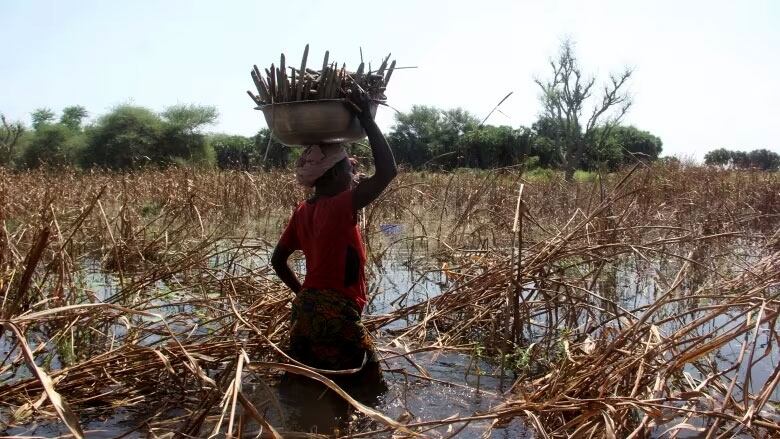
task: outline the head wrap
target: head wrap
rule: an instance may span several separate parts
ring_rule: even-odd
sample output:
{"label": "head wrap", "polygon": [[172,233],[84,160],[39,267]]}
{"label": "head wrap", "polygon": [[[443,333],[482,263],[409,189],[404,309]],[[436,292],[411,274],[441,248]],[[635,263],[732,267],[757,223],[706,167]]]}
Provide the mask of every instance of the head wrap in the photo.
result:
{"label": "head wrap", "polygon": [[313,187],[317,179],[321,177],[327,171],[342,160],[348,157],[346,150],[341,144],[331,144],[327,145],[313,145],[306,148],[297,163],[295,169],[296,178],[299,184],[308,187]]}

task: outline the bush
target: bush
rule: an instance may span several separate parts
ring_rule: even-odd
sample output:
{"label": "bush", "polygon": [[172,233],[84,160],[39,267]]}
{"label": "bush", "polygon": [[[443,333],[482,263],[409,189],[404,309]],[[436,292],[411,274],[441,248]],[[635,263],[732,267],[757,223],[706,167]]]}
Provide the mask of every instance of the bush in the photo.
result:
{"label": "bush", "polygon": [[85,140],[83,134],[62,124],[47,124],[40,124],[30,138],[23,153],[23,162],[25,167],[32,168],[44,165],[53,166],[65,166],[75,164],[80,153],[84,146]]}
{"label": "bush", "polygon": [[150,163],[153,157],[160,156],[157,150],[163,131],[163,123],[159,116],[146,108],[128,105],[123,105],[116,108],[108,114],[101,117],[94,126],[87,128],[89,141],[82,157],[82,163],[87,166],[100,166],[115,169],[124,169],[139,166]]}
{"label": "bush", "polygon": [[159,165],[164,166],[175,164],[187,164],[204,166],[213,165],[215,161],[215,154],[211,145],[203,134],[184,131],[179,127],[165,123],[157,146],[149,155],[152,162]]}
{"label": "bush", "polygon": [[574,180],[582,182],[590,182],[595,181],[598,175],[597,173],[588,171],[581,170],[577,170],[574,174]]}
{"label": "bush", "polygon": [[556,171],[552,169],[548,168],[534,168],[525,173],[524,176],[528,181],[535,182],[545,182],[550,181],[554,179],[556,175]]}
{"label": "bush", "polygon": [[198,128],[205,124],[212,123],[216,117],[216,112],[212,107],[184,106],[175,106],[166,110],[162,117],[146,108],[128,105],[121,105],[99,119],[96,124],[87,130],[89,139],[87,148],[82,156],[82,163],[86,166],[99,166],[114,169],[126,169],[152,164],[163,166],[175,164],[195,164],[208,165],[214,162],[214,153],[210,144]]}
{"label": "bush", "polygon": [[[292,163],[291,154],[293,148],[284,145],[272,139],[269,145],[269,139],[271,135],[269,129],[261,129],[253,138],[254,146],[258,159],[256,163],[257,167],[262,166],[267,169],[274,168],[286,168]],[[270,147],[270,148],[266,156],[266,149]],[[303,148],[294,148],[301,150]]]}
{"label": "bush", "polygon": [[528,130],[522,129],[516,130],[507,126],[484,126],[464,133],[459,142],[459,147],[462,156],[458,160],[458,164],[462,166],[486,169],[511,166],[519,163],[529,154],[531,136]]}
{"label": "bush", "polygon": [[711,151],[706,154],[704,158],[706,165],[714,166],[731,167],[741,169],[757,169],[767,171],[777,171],[780,167],[780,155],[766,149],[757,149],[749,152],[728,150],[724,148],[720,148]]}
{"label": "bush", "polygon": [[259,160],[257,152],[254,147],[254,143],[253,139],[238,135],[216,134],[209,137],[209,141],[215,152],[216,162],[217,166],[222,169],[251,169]]}

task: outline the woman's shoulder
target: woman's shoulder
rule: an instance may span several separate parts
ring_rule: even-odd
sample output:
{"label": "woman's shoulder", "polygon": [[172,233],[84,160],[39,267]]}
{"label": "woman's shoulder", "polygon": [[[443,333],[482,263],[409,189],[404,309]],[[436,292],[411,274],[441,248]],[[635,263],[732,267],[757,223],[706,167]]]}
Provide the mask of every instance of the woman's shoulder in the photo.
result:
{"label": "woman's shoulder", "polygon": [[352,204],[352,190],[346,190],[331,196],[326,197],[322,197],[316,202],[326,204],[330,207],[335,208],[351,208]]}

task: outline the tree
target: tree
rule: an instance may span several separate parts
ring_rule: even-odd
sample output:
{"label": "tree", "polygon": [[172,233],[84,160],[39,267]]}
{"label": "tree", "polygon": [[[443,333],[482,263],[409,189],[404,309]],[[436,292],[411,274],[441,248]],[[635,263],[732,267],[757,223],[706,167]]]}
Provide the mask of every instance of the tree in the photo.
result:
{"label": "tree", "polygon": [[440,110],[441,116],[438,137],[437,149],[432,151],[434,157],[442,157],[436,161],[439,166],[446,169],[468,166],[464,161],[464,152],[460,146],[461,140],[463,136],[479,128],[479,120],[472,114],[460,108],[456,108],[444,111]]}
{"label": "tree", "polygon": [[396,122],[388,136],[388,140],[394,151],[397,161],[402,164],[408,165],[414,168],[418,168],[430,161],[433,157],[433,151],[440,149],[439,142],[440,122],[441,114],[439,109],[427,106],[413,106],[409,113],[399,113],[395,116]]}
{"label": "tree", "polygon": [[396,114],[396,122],[388,136],[388,141],[394,150],[396,160],[400,163],[416,168],[420,168],[427,165],[435,165],[442,168],[450,168],[458,166],[459,154],[459,139],[466,133],[478,127],[479,123],[478,119],[468,112],[458,108],[445,111],[429,106],[413,106],[410,112]]}
{"label": "tree", "polygon": [[154,164],[163,166],[182,163],[199,164],[210,164],[213,159],[213,150],[200,128],[215,121],[217,114],[213,107],[203,107],[195,105],[181,105],[170,107],[159,115],[146,108],[128,105],[122,105],[103,116],[91,127],[87,130],[89,140],[81,162],[86,166],[100,166],[116,169],[124,169]]}
{"label": "tree", "polygon": [[87,110],[82,106],[70,106],[63,109],[62,114],[60,118],[60,123],[64,125],[73,130],[81,130],[82,120],[88,116]]}
{"label": "tree", "polygon": [[533,139],[532,141],[530,155],[538,157],[540,166],[548,168],[557,168],[562,166],[564,160],[562,152],[556,143],[556,139],[560,139],[559,125],[555,119],[548,117],[542,116],[532,125]]}
{"label": "tree", "polygon": [[47,108],[40,108],[35,110],[31,113],[32,123],[32,127],[36,130],[43,125],[51,123],[55,117],[55,113],[51,109]]}
{"label": "tree", "polygon": [[613,126],[608,136],[602,132],[605,128],[601,127],[595,128],[593,138],[599,139],[603,137],[603,141],[587,145],[585,155],[586,169],[596,169],[605,164],[609,170],[615,170],[621,166],[634,164],[638,161],[653,161],[657,160],[662,150],[662,143],[661,139],[646,131],[640,130],[633,126]]}
{"label": "tree", "polygon": [[624,164],[630,164],[637,160],[654,161],[659,157],[662,151],[663,142],[660,138],[647,131],[640,130],[633,126],[614,126],[610,135],[609,141],[618,144],[621,148],[623,152]]}
{"label": "tree", "polygon": [[[586,144],[605,143],[613,127],[617,125],[630,107],[631,102],[624,90],[633,70],[626,68],[622,73],[610,75],[610,81],[604,88],[600,102],[593,106],[592,112],[585,116],[585,107],[592,95],[595,78],[588,78],[583,75],[573,49],[573,41],[565,40],[561,46],[557,60],[550,60],[553,76],[546,83],[538,79],[534,82],[542,89],[541,101],[543,106],[543,116],[554,121],[556,125],[554,141],[557,149],[562,151],[566,179],[572,181],[575,169],[580,168]],[[596,137],[595,127],[603,127],[600,137]]]}
{"label": "tree", "polygon": [[[276,168],[286,168],[291,162],[291,148],[272,139],[268,140],[271,136],[270,130],[266,129],[261,129],[253,138],[253,149],[257,157],[252,166],[257,167],[263,166],[265,169]],[[266,148],[270,148],[267,153]]]}
{"label": "tree", "polygon": [[510,166],[521,162],[530,153],[531,131],[525,128],[516,129],[506,126],[484,126],[465,132],[458,142],[462,157],[460,162],[461,166],[485,169],[489,169]]}
{"label": "tree", "polygon": [[128,105],[122,105],[114,109],[109,113],[101,117],[94,126],[87,130],[89,140],[82,161],[85,166],[101,166],[114,169],[124,169],[148,164],[152,161],[151,157],[159,156],[156,150],[163,133],[163,122],[159,116],[146,108]]}
{"label": "tree", "polygon": [[161,115],[168,123],[190,133],[195,133],[201,128],[205,126],[214,124],[220,116],[215,106],[204,106],[193,104],[182,104],[173,106],[167,108]]}
{"label": "tree", "polygon": [[17,147],[20,139],[25,130],[24,126],[21,122],[9,123],[4,115],[0,114],[0,122],[2,122],[2,126],[0,129],[0,166],[8,166],[12,165],[17,153]]}
{"label": "tree", "polygon": [[241,169],[245,170],[250,169],[261,160],[254,147],[254,140],[245,136],[221,134],[214,134],[209,137],[209,142],[214,150],[216,162],[217,166],[222,169]]}
{"label": "tree", "polygon": [[215,123],[218,117],[218,113],[215,107],[190,104],[169,107],[161,113],[164,122],[161,141],[154,150],[149,153],[153,162],[160,164],[168,164],[185,162],[202,164],[206,164],[212,161],[214,153],[205,136],[200,131],[202,127]]}
{"label": "tree", "polygon": [[751,165],[750,159],[748,153],[743,151],[731,151],[731,165],[736,168],[743,169],[750,169]]}
{"label": "tree", "polygon": [[741,169],[757,169],[767,171],[777,171],[780,167],[780,154],[764,149],[757,149],[749,152],[741,151],[734,151],[723,148],[721,148],[708,152],[704,157],[706,165],[711,165]]}
{"label": "tree", "polygon": [[748,157],[751,167],[766,171],[777,171],[780,167],[780,155],[766,149],[757,149],[749,152]]}
{"label": "tree", "polygon": [[146,154],[153,163],[164,166],[176,164],[182,165],[187,164],[208,165],[214,162],[214,151],[204,135],[198,132],[192,132],[176,125],[163,123],[159,139],[150,150]]}
{"label": "tree", "polygon": [[24,165],[28,168],[35,168],[43,165],[56,166],[63,166],[75,164],[77,158],[84,145],[84,136],[80,133],[76,133],[66,125],[58,123],[59,124],[46,124],[40,125],[34,132],[29,144],[25,149],[23,153],[23,157]]}
{"label": "tree", "polygon": [[704,155],[705,165],[719,166],[726,167],[731,164],[732,156],[732,152],[724,148],[720,148],[711,151]]}

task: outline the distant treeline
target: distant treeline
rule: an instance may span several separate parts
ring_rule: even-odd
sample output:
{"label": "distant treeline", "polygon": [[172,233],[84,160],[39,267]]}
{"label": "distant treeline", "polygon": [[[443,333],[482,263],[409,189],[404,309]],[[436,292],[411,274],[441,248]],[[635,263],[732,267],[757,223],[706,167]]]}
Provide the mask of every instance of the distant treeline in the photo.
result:
{"label": "distant treeline", "polygon": [[[263,129],[252,137],[205,133],[203,129],[216,121],[218,114],[214,107],[195,105],[174,105],[160,113],[138,106],[122,105],[84,125],[88,113],[83,106],[66,107],[59,116],[47,108],[33,111],[31,127],[4,119],[0,135],[0,165],[20,169],[50,166],[97,167],[122,170],[148,166],[165,166],[177,164],[243,169],[286,167],[296,160],[301,148],[287,147],[269,139],[269,130]],[[444,110],[428,106],[414,106],[409,112],[396,114],[396,123],[386,134],[400,165],[413,169],[441,169],[468,168],[493,169],[523,164],[529,167],[560,168],[564,165],[564,151],[560,142],[556,143],[558,128],[552,119],[541,118],[530,127],[481,125],[475,116],[461,109]],[[637,160],[655,160],[663,149],[659,137],[630,126],[616,126],[605,136],[593,136],[601,140],[584,145],[580,169],[614,169]],[[368,158],[370,151],[366,144],[350,145],[351,153]]]}
{"label": "distant treeline", "polygon": [[[636,162],[657,160],[662,150],[662,140],[651,133],[620,123],[633,104],[627,87],[634,70],[627,67],[621,72],[613,73],[600,89],[595,77],[583,72],[572,40],[563,40],[557,55],[551,58],[549,77],[534,80],[540,91],[541,117],[529,127],[488,126],[461,108],[445,110],[429,106],[413,106],[409,112],[396,114],[396,122],[386,135],[399,165],[411,169],[433,169],[448,170],[458,168],[496,169],[517,166],[562,169],[569,181],[577,170],[611,171]],[[275,142],[266,128],[251,137],[223,134],[207,134],[202,130],[216,121],[218,114],[215,107],[195,105],[175,105],[160,113],[139,106],[121,105],[85,126],[83,122],[88,115],[84,106],[66,107],[59,117],[49,109],[38,109],[32,113],[32,124],[29,129],[22,122],[9,122],[3,116],[0,131],[0,165],[20,169],[46,166],[71,166],[121,169],[178,164],[240,169],[286,167],[296,160],[302,148],[290,148]],[[777,170],[780,162],[777,154],[766,150],[757,150],[747,153],[720,149],[707,154],[706,163],[726,167]],[[366,144],[349,145],[352,155],[367,157],[371,154]],[[491,111],[500,113],[499,107],[511,93]]]}
{"label": "distant treeline", "polygon": [[780,167],[780,154],[764,149],[756,149],[748,152],[742,151],[735,151],[722,148],[708,152],[705,156],[705,164],[710,165],[740,169],[757,169],[769,171],[777,171]]}

